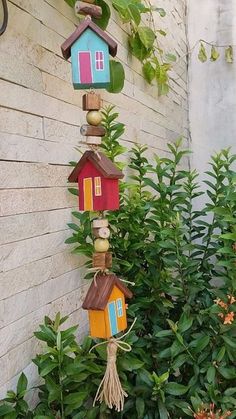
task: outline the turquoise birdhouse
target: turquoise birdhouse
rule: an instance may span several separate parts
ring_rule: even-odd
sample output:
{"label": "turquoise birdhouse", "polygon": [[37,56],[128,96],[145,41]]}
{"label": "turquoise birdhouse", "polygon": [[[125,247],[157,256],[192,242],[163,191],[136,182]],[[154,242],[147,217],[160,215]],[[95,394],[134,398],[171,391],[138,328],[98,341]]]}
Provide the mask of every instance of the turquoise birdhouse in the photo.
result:
{"label": "turquoise birdhouse", "polygon": [[77,28],[73,34],[64,42],[61,48],[64,58],[68,60],[71,56],[72,70],[72,74],[73,84],[75,89],[106,88],[110,82],[110,76],[109,55],[116,56],[117,50],[117,43],[96,25],[92,22],[90,18],[86,18]]}

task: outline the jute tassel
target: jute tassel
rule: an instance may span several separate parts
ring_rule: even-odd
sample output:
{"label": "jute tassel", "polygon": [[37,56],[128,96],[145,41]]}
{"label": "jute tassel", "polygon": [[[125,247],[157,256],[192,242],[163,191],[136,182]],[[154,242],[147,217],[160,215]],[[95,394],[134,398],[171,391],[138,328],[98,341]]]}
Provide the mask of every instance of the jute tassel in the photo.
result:
{"label": "jute tassel", "polygon": [[129,334],[135,323],[137,319],[135,319],[132,325],[126,334],[125,334],[120,338],[112,338],[107,341],[98,344],[94,346],[90,349],[90,352],[95,348],[108,342],[107,349],[107,365],[106,369],[105,374],[100,384],[93,402],[94,407],[98,400],[101,404],[104,400],[105,403],[110,409],[115,408],[116,411],[120,412],[124,409],[124,405],[125,397],[128,397],[128,394],[123,390],[118,373],[116,364],[117,356],[117,352],[118,348],[126,352],[130,352],[132,350],[131,346],[127,342],[123,342],[122,339]]}
{"label": "jute tassel", "polygon": [[101,404],[104,401],[107,406],[111,409],[114,407],[116,411],[121,412],[124,407],[124,400],[128,395],[123,389],[119,377],[117,370],[116,362],[117,356],[117,351],[118,347],[126,352],[131,351],[130,345],[124,342],[118,342],[112,338],[109,342],[107,346],[107,366],[105,374],[101,382],[95,397],[93,405],[95,405],[98,400]]}

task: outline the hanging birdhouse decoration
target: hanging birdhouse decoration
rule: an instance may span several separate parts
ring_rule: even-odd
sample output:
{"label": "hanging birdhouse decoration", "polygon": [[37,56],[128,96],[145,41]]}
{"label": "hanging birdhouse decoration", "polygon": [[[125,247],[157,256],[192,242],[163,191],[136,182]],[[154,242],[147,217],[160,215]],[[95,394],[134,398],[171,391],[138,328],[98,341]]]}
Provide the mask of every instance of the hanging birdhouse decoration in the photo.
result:
{"label": "hanging birdhouse decoration", "polygon": [[78,182],[79,192],[79,209],[82,211],[94,211],[115,210],[119,209],[119,179],[123,179],[123,174],[112,161],[107,158],[103,153],[98,152],[92,151],[86,151],[68,178],[69,182]]}
{"label": "hanging birdhouse decoration", "polygon": [[72,74],[73,84],[75,89],[104,88],[108,87],[110,82],[110,74],[109,55],[115,57],[117,53],[117,44],[109,35],[99,28],[96,24],[92,22],[90,17],[87,17],[77,28],[74,32],[63,44],[61,48],[63,57],[68,60],[71,56],[72,70]]}
{"label": "hanging birdhouse decoration", "polygon": [[101,338],[108,339],[113,336],[114,336],[127,328],[126,305],[125,298],[132,298],[132,292],[113,274],[99,274],[92,283],[87,294],[82,307],[86,310],[89,310],[90,335],[95,338]]}
{"label": "hanging birdhouse decoration", "polygon": [[[105,217],[104,211],[114,211],[119,209],[119,182],[124,176],[122,172],[99,148],[106,131],[102,123],[101,104],[101,97],[92,90],[83,94],[82,103],[82,109],[87,112],[86,117],[86,123],[81,126],[80,131],[85,143],[90,148],[83,155],[74,168],[68,179],[72,183],[78,183],[79,194],[79,210],[98,212],[97,218],[93,219],[92,224],[94,251],[92,259],[92,264],[95,274],[83,304],[83,309],[87,310],[89,315],[90,333],[92,337],[106,340],[99,344],[107,344],[107,367],[104,377],[101,382],[94,400],[94,406],[97,401],[104,402],[110,409],[114,408],[118,411],[122,411],[124,407],[124,398],[128,396],[123,389],[120,381],[116,365],[116,358],[117,350],[131,351],[130,345],[122,340],[129,331],[121,336],[116,336],[127,328],[126,299],[132,298],[132,292],[124,285],[124,281],[111,272],[112,266],[112,254],[109,241],[110,233],[108,221]],[[94,0],[76,1],[75,8],[76,12],[87,16],[84,20],[64,43],[61,48],[63,56],[68,60],[71,56],[73,85],[75,89],[88,89],[105,88],[110,84],[110,76],[109,55],[114,57],[117,52],[117,43],[96,25],[91,21],[91,16],[98,18],[102,15],[102,8],[93,4]]]}

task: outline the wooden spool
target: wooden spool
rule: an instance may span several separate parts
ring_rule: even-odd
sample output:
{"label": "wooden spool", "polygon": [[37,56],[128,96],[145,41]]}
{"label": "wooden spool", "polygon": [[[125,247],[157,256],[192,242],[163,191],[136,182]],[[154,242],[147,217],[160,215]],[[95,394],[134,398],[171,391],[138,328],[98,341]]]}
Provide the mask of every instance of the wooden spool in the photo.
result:
{"label": "wooden spool", "polygon": [[94,219],[92,223],[93,228],[99,228],[108,227],[108,220],[106,219]]}
{"label": "wooden spool", "polygon": [[93,234],[96,238],[100,238],[107,239],[110,237],[110,231],[108,227],[102,227],[100,228],[93,228]]}
{"label": "wooden spool", "polygon": [[89,136],[96,137],[101,137],[105,136],[106,132],[105,128],[102,126],[93,126],[84,124],[83,126],[82,124],[80,131],[81,135],[89,137]]}
{"label": "wooden spool", "polygon": [[81,14],[86,16],[88,15],[98,19],[101,18],[102,14],[102,8],[99,6],[82,1],[77,1],[75,4],[75,10],[76,14]]}
{"label": "wooden spool", "polygon": [[102,142],[101,137],[86,137],[86,141],[84,143],[88,145],[96,146],[100,146]]}
{"label": "wooden spool", "polygon": [[82,102],[82,107],[84,111],[99,110],[101,109],[101,97],[100,95],[93,92],[83,95]]}
{"label": "wooden spool", "polygon": [[113,253],[109,252],[98,253],[97,252],[93,254],[93,267],[95,268],[108,269],[112,267],[112,254]]}

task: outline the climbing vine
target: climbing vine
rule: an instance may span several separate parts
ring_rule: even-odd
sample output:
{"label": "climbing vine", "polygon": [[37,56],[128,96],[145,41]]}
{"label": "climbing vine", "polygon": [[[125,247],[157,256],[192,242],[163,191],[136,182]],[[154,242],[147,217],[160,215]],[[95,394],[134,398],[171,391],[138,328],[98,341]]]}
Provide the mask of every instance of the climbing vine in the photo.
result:
{"label": "climbing vine", "polygon": [[[200,46],[198,56],[199,60],[203,63],[204,63],[210,59],[210,61],[214,62],[218,60],[221,54],[219,51],[223,49],[224,51],[225,59],[227,63],[232,64],[234,59],[233,52],[233,47],[230,45],[219,45],[205,41],[206,40],[200,40]],[[211,48],[210,49],[210,52],[208,52],[207,47]]]}

